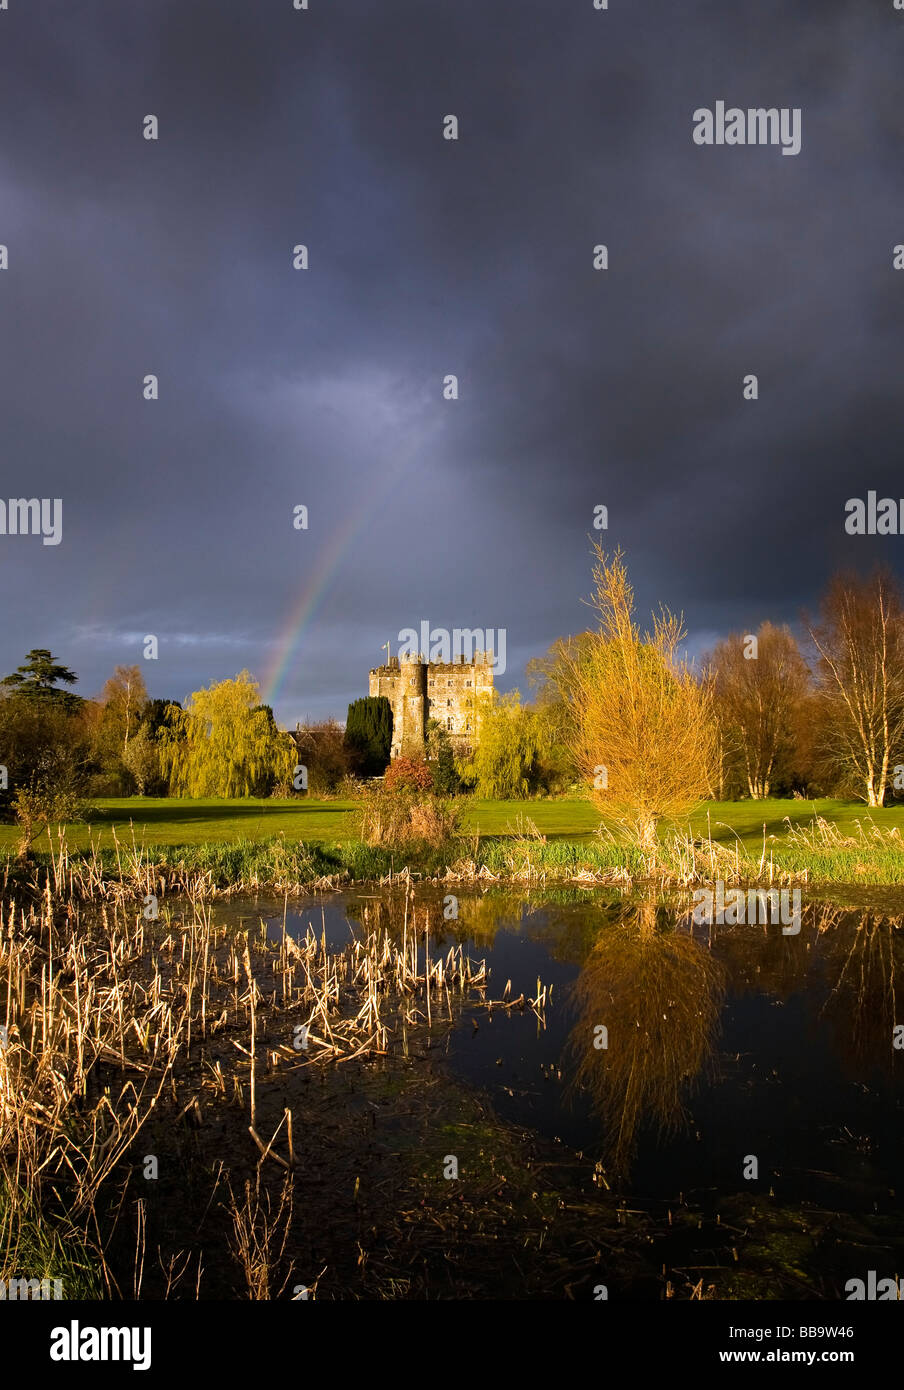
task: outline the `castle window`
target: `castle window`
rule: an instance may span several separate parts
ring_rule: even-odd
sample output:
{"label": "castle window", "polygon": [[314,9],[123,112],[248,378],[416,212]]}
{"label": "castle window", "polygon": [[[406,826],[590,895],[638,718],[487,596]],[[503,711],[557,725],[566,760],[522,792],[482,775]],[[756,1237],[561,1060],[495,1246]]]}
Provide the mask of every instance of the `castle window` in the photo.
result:
{"label": "castle window", "polygon": [[447,718],[447,730],[453,730],[454,726],[454,721],[452,717]]}
{"label": "castle window", "polygon": [[451,708],[453,703],[452,699],[448,699],[447,702],[447,707]]}
{"label": "castle window", "polygon": [[450,689],[453,685],[453,681],[449,679],[447,683]]}
{"label": "castle window", "polygon": [[471,687],[472,685],[472,681],[470,680],[469,679],[466,683],[467,687]]}

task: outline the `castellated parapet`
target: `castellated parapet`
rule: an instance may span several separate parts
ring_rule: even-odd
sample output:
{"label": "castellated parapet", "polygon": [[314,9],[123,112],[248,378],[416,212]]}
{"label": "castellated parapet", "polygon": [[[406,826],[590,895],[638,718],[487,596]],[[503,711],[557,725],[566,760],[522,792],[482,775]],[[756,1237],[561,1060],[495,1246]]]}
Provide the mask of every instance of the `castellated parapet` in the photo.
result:
{"label": "castellated parapet", "polygon": [[428,720],[435,719],[447,733],[455,752],[460,756],[468,756],[476,744],[480,697],[493,695],[493,653],[476,652],[473,658],[434,663],[421,656],[391,657],[388,663],[370,671],[368,692],[372,696],[385,696],[390,702],[393,714],[392,758],[402,755],[422,758],[426,756],[427,744],[426,728]]}

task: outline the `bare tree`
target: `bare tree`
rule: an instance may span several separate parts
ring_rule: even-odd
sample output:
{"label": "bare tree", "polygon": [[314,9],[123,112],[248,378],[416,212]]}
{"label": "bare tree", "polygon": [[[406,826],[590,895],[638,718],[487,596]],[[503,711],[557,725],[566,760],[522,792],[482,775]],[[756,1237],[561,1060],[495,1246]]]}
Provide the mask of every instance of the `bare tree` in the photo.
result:
{"label": "bare tree", "polygon": [[819,692],[825,728],[829,738],[826,753],[835,771],[873,807],[883,806],[892,762],[904,752],[904,619],[900,591],[894,578],[884,569],[878,569],[868,578],[841,572],[832,579],[822,602],[819,625],[810,626],[810,635],[819,654]]}
{"label": "bare tree", "polygon": [[791,629],[764,622],[755,634],[733,634],[717,645],[709,661],[716,712],[719,720],[722,754],[744,783],[752,800],[768,797],[775,773],[791,751],[796,712],[810,685],[810,674]]}
{"label": "bare tree", "polygon": [[147,691],[140,667],[118,665],[105,684],[101,698],[105,711],[106,719],[110,726],[116,742],[120,744],[120,752],[124,753],[130,738],[138,727],[143,709],[147,702]]}

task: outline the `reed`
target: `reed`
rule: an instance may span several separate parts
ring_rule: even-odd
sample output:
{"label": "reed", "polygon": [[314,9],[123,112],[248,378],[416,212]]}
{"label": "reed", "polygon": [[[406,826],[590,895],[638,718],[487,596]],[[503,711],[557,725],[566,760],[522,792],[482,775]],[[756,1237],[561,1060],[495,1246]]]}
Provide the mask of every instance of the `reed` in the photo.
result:
{"label": "reed", "polygon": [[291,1228],[294,1200],[293,1186],[290,1177],[284,1181],[275,1205],[269,1191],[262,1187],[260,1169],[254,1182],[246,1181],[242,1198],[238,1200],[230,1187],[229,1213],[232,1221],[231,1249],[244,1274],[247,1297],[252,1300],[268,1300],[279,1297],[285,1290],[292,1273],[293,1265],[290,1261],[282,1274],[281,1282],[276,1283],[277,1273],[282,1265]]}
{"label": "reed", "polygon": [[[429,939],[429,919],[407,903],[401,940],[392,938],[385,925],[363,924],[342,947],[330,950],[324,924],[300,937],[236,931],[215,923],[206,894],[171,905],[152,921],[120,894],[103,895],[94,910],[55,893],[68,890],[74,867],[63,856],[41,894],[0,902],[0,1113],[0,1277],[15,1276],[32,1225],[56,1220],[61,1232],[79,1232],[69,1245],[107,1294],[122,1292],[107,1262],[101,1233],[110,1196],[145,1152],[139,1138],[152,1117],[171,1115],[172,1122],[203,1124],[205,1110],[248,1092],[250,1134],[259,1152],[258,1168],[297,1168],[292,1112],[288,1108],[268,1144],[258,1134],[262,1086],[289,1071],[388,1053],[398,1035],[404,1049],[409,1028],[454,1016],[453,1003],[489,1005],[486,963],[471,961],[461,944],[439,952]],[[284,1205],[270,1212],[259,1192],[233,1203],[236,1247],[250,1288],[262,1288],[260,1250],[269,1247],[266,1232],[286,1214]],[[144,1270],[143,1208],[136,1206],[134,1292]],[[546,997],[539,984],[536,1001],[518,1001],[541,1016]],[[159,879],[148,877],[141,886],[160,889]],[[120,846],[123,861],[138,849]],[[300,1029],[304,1047],[294,1045]]]}

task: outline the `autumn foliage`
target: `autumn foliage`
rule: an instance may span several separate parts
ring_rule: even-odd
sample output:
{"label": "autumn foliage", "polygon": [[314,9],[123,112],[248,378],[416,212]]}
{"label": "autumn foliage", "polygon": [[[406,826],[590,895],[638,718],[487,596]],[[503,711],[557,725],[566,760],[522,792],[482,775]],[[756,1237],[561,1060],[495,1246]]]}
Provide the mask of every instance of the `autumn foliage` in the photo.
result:
{"label": "autumn foliage", "polygon": [[710,791],[716,752],[716,730],[709,692],[679,654],[684,635],[681,620],[662,609],[650,633],[641,634],[633,619],[633,593],[620,551],[610,559],[596,543],[591,604],[597,615],[598,626],[570,659],[570,684],[574,715],[574,757],[600,811],[650,853],[656,855],[659,822],[684,816]]}

